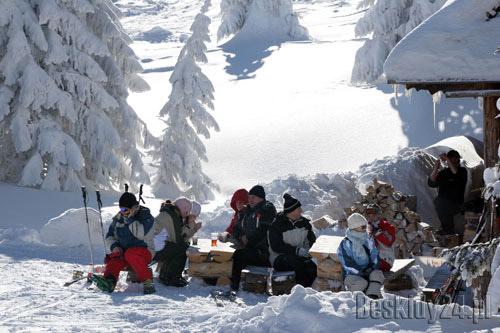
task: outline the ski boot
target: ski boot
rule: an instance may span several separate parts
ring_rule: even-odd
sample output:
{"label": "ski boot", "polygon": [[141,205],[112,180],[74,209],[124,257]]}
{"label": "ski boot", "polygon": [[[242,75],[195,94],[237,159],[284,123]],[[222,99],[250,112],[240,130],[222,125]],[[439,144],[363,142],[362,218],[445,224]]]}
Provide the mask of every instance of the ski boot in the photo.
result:
{"label": "ski boot", "polygon": [[148,294],[152,294],[156,292],[152,279],[148,279],[143,282],[143,293],[147,295]]}
{"label": "ski boot", "polygon": [[114,279],[110,277],[106,278],[102,276],[95,274],[92,275],[92,280],[100,290],[110,293],[114,292],[115,286],[116,284]]}

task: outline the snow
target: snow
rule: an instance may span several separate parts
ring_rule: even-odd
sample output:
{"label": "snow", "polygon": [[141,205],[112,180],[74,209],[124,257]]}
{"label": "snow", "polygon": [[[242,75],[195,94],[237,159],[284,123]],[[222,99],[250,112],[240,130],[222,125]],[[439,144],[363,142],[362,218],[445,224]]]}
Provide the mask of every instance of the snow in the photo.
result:
{"label": "snow", "polygon": [[488,301],[494,314],[500,312],[500,246],[497,248],[491,264],[491,273],[492,277],[490,283],[488,287],[487,296]]}
{"label": "snow", "polygon": [[[56,217],[49,220],[43,227],[40,232],[41,241],[47,244],[72,247],[83,246],[88,246],[89,244],[87,225],[85,214],[85,208],[79,208],[77,209],[71,209]],[[101,249],[104,247],[100,221],[99,212],[90,207],[87,211],[90,230],[90,236],[97,248]],[[105,213],[103,217],[104,232],[106,232],[113,216],[113,214]]]}
{"label": "snow", "polygon": [[[208,63],[201,68],[216,88],[215,115],[222,130],[205,143],[209,162],[203,165],[209,177],[221,186],[222,191],[213,202],[203,205],[201,238],[213,231],[221,232],[229,223],[232,212],[227,203],[221,206],[234,189],[264,183],[269,199],[281,209],[283,192],[289,192],[300,199],[308,216],[317,217],[327,214],[339,219],[343,209],[358,198],[360,185],[372,175],[388,176],[402,192],[424,189],[410,172],[416,168],[423,178],[426,165],[417,163],[425,153],[416,149],[397,151],[409,145],[424,147],[445,137],[459,133],[480,135],[481,125],[463,125],[461,117],[469,115],[476,124],[483,124],[476,104],[462,100],[444,101],[439,111],[447,118],[445,132],[432,131],[431,97],[424,93],[414,93],[412,105],[402,96],[397,106],[388,85],[356,88],[348,84],[355,52],[363,42],[355,38],[352,28],[362,14],[356,11],[356,2],[318,0],[292,3],[302,25],[308,29],[311,39],[307,41],[278,40],[272,33],[261,43],[245,45],[211,43],[207,52]],[[477,325],[459,318],[433,321],[429,328],[427,320],[381,319],[356,319],[355,298],[351,293],[321,293],[298,287],[289,295],[277,297],[241,293],[245,307],[229,304],[222,309],[216,306],[209,295],[212,288],[193,280],[187,288],[179,289],[156,284],[157,294],[144,296],[137,285],[111,295],[89,290],[80,282],[66,289],[60,286],[70,279],[72,270],[87,270],[89,262],[88,237],[80,193],[37,190],[0,183],[0,281],[0,331],[66,331],[79,332],[144,331],[297,332],[312,331],[367,332],[392,330],[450,332],[495,329],[498,325],[498,318],[483,320]],[[127,100],[156,136],[160,136],[166,125],[157,117],[171,90],[168,80],[180,50],[189,35],[189,28],[202,3],[197,0],[121,0],[115,3],[129,15],[120,20],[128,34],[140,39],[139,33],[158,27],[173,34],[168,40],[155,43],[137,40],[131,45],[147,71],[141,75],[152,87],[150,92],[130,95]],[[97,263],[102,263],[101,233],[93,190],[88,186],[94,257]],[[104,137],[101,144],[109,144],[124,133],[102,131],[115,114],[110,119],[94,116],[85,125],[96,129],[91,138]],[[103,221],[106,226],[117,210],[118,193],[103,193]],[[4,108],[14,96],[8,88],[0,88],[0,117],[9,117],[11,110]],[[219,1],[214,1],[208,16],[212,19],[211,36],[215,36],[219,21]],[[154,216],[158,212],[162,198],[149,197],[151,188],[146,187],[145,201]],[[35,173],[41,166],[36,156],[26,173],[26,182],[40,182]],[[109,163],[115,162],[102,146],[96,146]],[[64,61],[55,49],[50,61]],[[386,299],[409,302],[404,298],[385,295]],[[359,165],[376,158],[382,159],[365,165],[354,174]],[[412,275],[421,284],[420,271],[416,268]],[[121,130],[135,130],[135,126],[124,126]],[[50,11],[45,9],[45,19],[50,20]],[[62,147],[54,146],[55,152],[63,153]],[[146,159],[144,166],[150,171],[152,167]],[[432,209],[419,202],[419,209]],[[434,195],[422,192],[424,200]],[[440,307],[430,306],[431,314]],[[73,5],[87,1],[65,2]],[[0,13],[0,25],[6,17]],[[130,159],[137,159],[137,154],[130,154]],[[0,27],[0,41],[4,33]]]}
{"label": "snow", "polygon": [[384,71],[388,82],[464,82],[471,81],[475,82],[490,81],[497,82],[500,75],[498,68],[498,56],[494,53],[499,43],[497,31],[500,27],[500,18],[494,18],[488,21],[486,19],[486,12],[491,10],[499,3],[494,0],[449,0],[442,8],[399,42],[389,55],[384,66]]}
{"label": "snow", "polygon": [[169,31],[159,26],[156,26],[148,30],[140,33],[135,39],[138,40],[144,41],[148,41],[152,43],[158,43],[166,41],[171,39],[173,36],[172,32]]}
{"label": "snow", "polygon": [[[482,113],[474,99],[445,99],[439,107],[438,121],[444,121],[444,132],[433,128],[432,113],[432,97],[426,92],[414,92],[411,98],[401,96],[396,104],[391,86],[355,87],[349,84],[355,53],[364,42],[354,36],[353,26],[364,13],[356,11],[356,2],[336,1],[317,1],[313,2],[293,2],[293,8],[300,18],[300,24],[308,29],[311,41],[283,41],[272,34],[258,42],[242,45],[233,41],[217,43],[214,37],[208,45],[208,63],[200,67],[215,87],[215,117],[221,130],[204,141],[207,151],[208,162],[203,164],[203,170],[219,186],[224,197],[241,187],[249,188],[258,183],[267,183],[291,173],[304,177],[311,174],[355,171],[361,164],[384,156],[395,155],[402,147],[424,147],[450,136],[459,135],[482,136]],[[156,3],[169,8],[170,15],[145,11],[139,15],[126,17],[122,21],[125,29],[133,35],[158,25],[174,33],[174,39],[166,43],[148,43],[136,40],[131,46],[142,61],[145,71],[142,77],[152,86],[150,91],[129,96],[128,101],[155,136],[161,136],[166,124],[158,120],[158,113],[167,100],[171,89],[168,81],[183,43],[176,41],[187,33],[194,17],[198,12],[202,2],[193,0],[184,2],[164,1]],[[214,1],[207,15],[211,18],[211,36],[215,36],[220,22],[219,1]],[[469,116],[473,121],[463,122],[463,116]],[[138,1],[131,1],[131,7],[140,5]]]}
{"label": "snow", "polygon": [[468,181],[466,189],[466,199],[470,190],[478,188],[482,185],[482,174],[484,169],[484,165],[482,159],[478,155],[474,146],[471,140],[463,136],[458,136],[445,139],[424,149],[416,148],[404,148],[397,155],[389,156],[374,161],[361,166],[358,172],[359,178],[357,186],[362,192],[375,176],[380,180],[393,184],[396,190],[403,193],[417,196],[417,211],[421,216],[423,221],[435,227],[439,226],[439,220],[435,212],[433,201],[437,194],[436,190],[427,186],[427,180],[432,170],[435,161],[441,153],[448,152],[451,148],[456,150],[462,155],[462,162],[468,171]]}
{"label": "snow", "polygon": [[360,37],[367,36],[366,43],[357,51],[351,79],[352,84],[373,83],[383,74],[383,65],[389,53],[400,40],[422,22],[442,6],[446,0],[426,0],[404,1],[378,0],[376,1],[362,1],[359,6],[363,7],[368,6],[364,15],[356,24],[355,29],[356,36]]}

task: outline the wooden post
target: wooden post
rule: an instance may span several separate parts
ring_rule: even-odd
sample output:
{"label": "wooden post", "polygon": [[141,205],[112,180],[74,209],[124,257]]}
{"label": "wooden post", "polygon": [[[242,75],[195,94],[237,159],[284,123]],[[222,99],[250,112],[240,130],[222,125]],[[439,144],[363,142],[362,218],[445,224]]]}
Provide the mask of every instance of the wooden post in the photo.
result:
{"label": "wooden post", "polygon": [[484,118],[483,122],[484,142],[484,161],[486,167],[491,167],[495,165],[498,161],[498,149],[500,138],[500,120],[496,118],[498,111],[496,105],[498,97],[493,96],[484,97],[483,106],[483,112]]}

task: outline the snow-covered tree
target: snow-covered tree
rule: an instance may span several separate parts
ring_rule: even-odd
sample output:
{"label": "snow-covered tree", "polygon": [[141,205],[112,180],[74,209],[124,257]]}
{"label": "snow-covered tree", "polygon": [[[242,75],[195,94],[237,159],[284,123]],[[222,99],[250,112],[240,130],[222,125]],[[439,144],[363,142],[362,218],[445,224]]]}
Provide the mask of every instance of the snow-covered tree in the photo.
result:
{"label": "snow-covered tree", "polygon": [[280,33],[282,32],[294,39],[308,39],[309,35],[307,29],[300,25],[297,14],[293,11],[292,0],[221,0],[221,8],[222,20],[218,30],[217,37],[220,39],[237,33],[244,28],[245,24],[258,26],[258,30],[264,31],[268,28],[273,31]]}
{"label": "snow-covered tree", "polygon": [[365,0],[360,3],[360,7],[369,7],[365,14],[357,23],[355,27],[355,36],[360,37],[370,35],[371,38],[367,40],[361,48],[357,51],[351,77],[352,84],[369,83],[373,83],[383,72],[383,65],[390,52],[399,41],[407,34],[432,14],[443,6],[446,0]]}
{"label": "snow-covered tree", "polygon": [[202,202],[214,198],[212,190],[218,187],[203,173],[201,162],[207,160],[205,147],[199,136],[210,138],[210,129],[219,130],[217,122],[206,109],[213,109],[214,89],[210,81],[202,72],[196,61],[207,63],[205,42],[210,41],[208,28],[211,20],[204,14],[210,5],[208,0],[204,4],[201,12],[196,16],[191,28],[191,34],[181,51],[170,79],[172,90],[167,102],[160,112],[160,116],[164,117],[167,126],[164,132],[159,153],[156,157],[160,161],[158,175],[154,181],[153,189],[156,195],[164,197],[174,197],[182,194],[193,197]]}
{"label": "snow-covered tree", "polygon": [[137,145],[150,145],[149,132],[126,102],[129,89],[140,91],[148,89],[148,85],[136,74],[143,70],[129,44],[130,40],[119,23],[119,11],[110,0],[1,0],[0,5],[0,157],[1,163],[0,180],[53,190],[75,190],[82,184],[96,182],[108,188],[119,182],[148,182],[148,177],[143,168],[142,159]]}

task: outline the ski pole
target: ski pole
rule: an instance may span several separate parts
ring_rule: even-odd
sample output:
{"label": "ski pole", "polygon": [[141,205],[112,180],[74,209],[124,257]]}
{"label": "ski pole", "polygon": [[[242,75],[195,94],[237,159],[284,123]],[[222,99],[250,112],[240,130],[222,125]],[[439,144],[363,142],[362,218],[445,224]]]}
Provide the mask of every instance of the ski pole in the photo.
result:
{"label": "ski pole", "polygon": [[129,188],[129,187],[128,183],[126,183],[124,184],[125,190],[125,192],[128,192]]}
{"label": "ski pole", "polygon": [[143,184],[140,185],[139,194],[139,204],[142,200],[142,203],[146,204],[145,203],[145,202],[143,198],[142,199],[143,189]]}
{"label": "ski pole", "polygon": [[101,213],[102,203],[100,194],[100,190],[96,190],[96,195],[99,213],[100,219],[101,230],[103,242],[104,250],[104,255],[106,256],[108,253],[108,249],[106,246],[106,244],[104,232],[104,228],[102,218],[102,211]]}
{"label": "ski pole", "polygon": [[88,217],[87,206],[87,194],[86,189],[83,185],[81,188],[83,197],[83,201],[85,209],[85,214],[87,226],[89,242],[90,256],[91,261],[91,265],[92,273],[94,273],[95,272],[94,267],[93,253],[91,237],[90,226]]}

